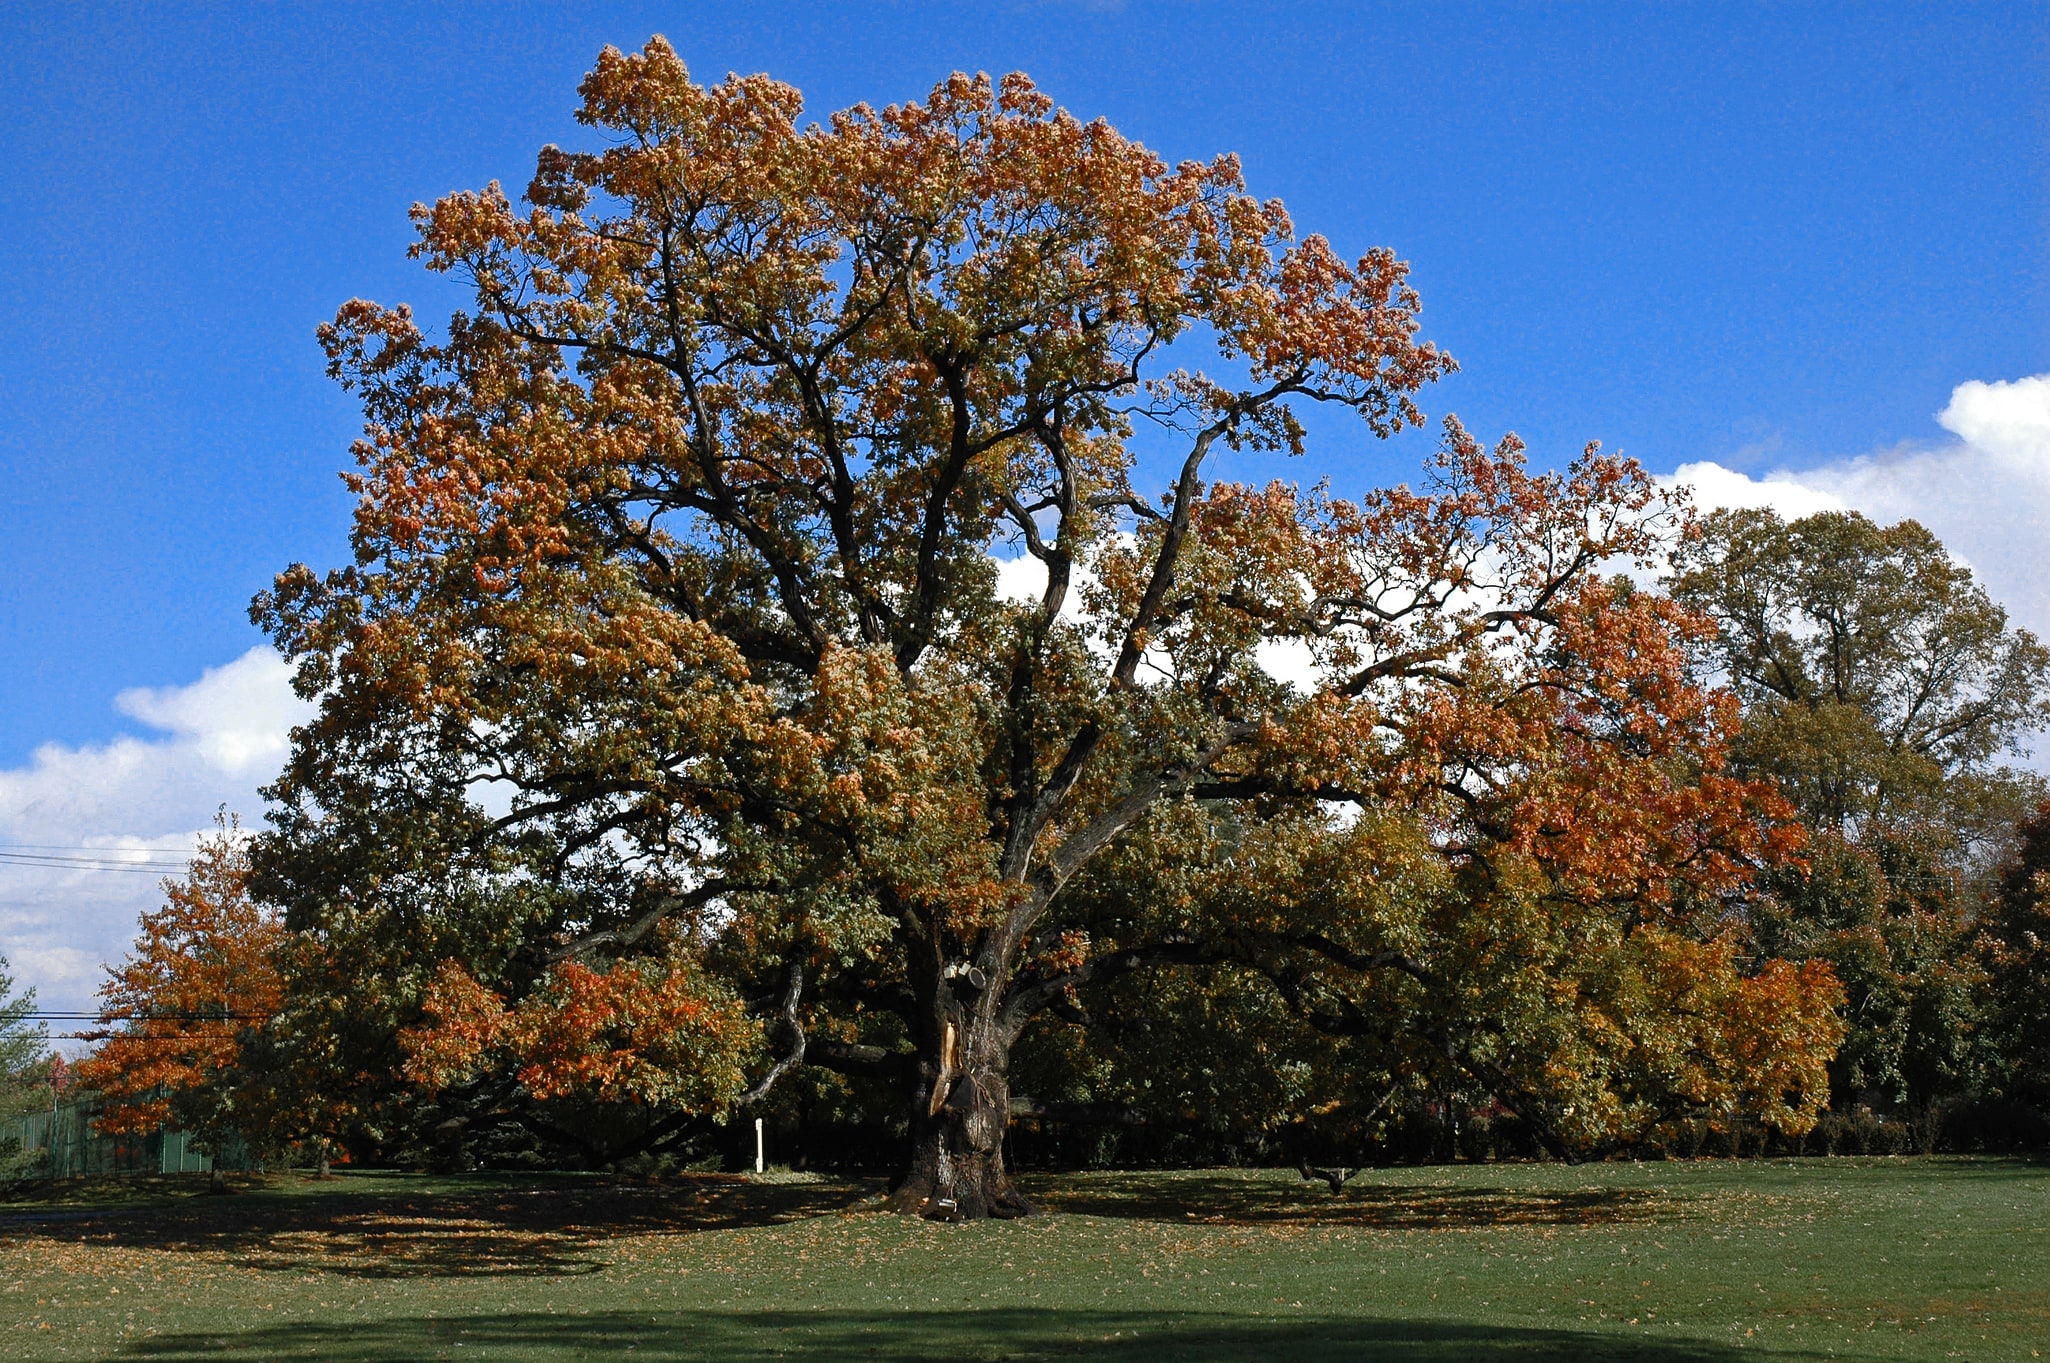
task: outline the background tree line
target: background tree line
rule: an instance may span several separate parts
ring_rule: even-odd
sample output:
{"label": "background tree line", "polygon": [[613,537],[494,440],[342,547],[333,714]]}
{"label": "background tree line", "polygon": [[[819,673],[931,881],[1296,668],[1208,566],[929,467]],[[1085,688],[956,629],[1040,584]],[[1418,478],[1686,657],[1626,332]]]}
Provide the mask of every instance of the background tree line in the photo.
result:
{"label": "background tree line", "polygon": [[[2026,1055],[2041,887],[2034,781],[1997,763],[2041,721],[2045,658],[1918,526],[1724,512],[1702,524],[1634,464],[1592,448],[1561,473],[1532,473],[1514,437],[1487,448],[1453,421],[1417,480],[1352,498],[1211,478],[1218,451],[1303,453],[1309,405],[1351,414],[1374,437],[1423,423],[1415,399],[1452,361],[1418,336],[1420,303],[1391,251],[1347,260],[1246,190],[1233,158],[1178,166],[1055,107],[1025,79],[950,78],[921,102],[801,124],[798,93],[760,76],[698,86],[659,38],[633,56],[607,50],[581,89],[597,152],[543,148],[521,206],[495,186],[416,209],[417,257],[470,286],[475,306],[430,338],[404,309],[351,302],[322,334],[334,376],[363,399],[353,565],[323,574],[295,565],[253,607],[317,703],[253,840],[222,831],[107,989],[109,1037],[90,1073],[128,1115],[376,1159],[600,1164],[731,1155],[736,1116],[762,1114],[810,1160],[893,1163],[900,1210],[947,1216],[1024,1214],[1016,1158],[1288,1158],[1331,1165],[1491,1151],[1569,1156],[1802,1138],[1862,1108],[1923,1119],[1968,1098],[2038,1103]],[[998,591],[997,552],[1029,556],[1044,583],[1023,601]],[[1632,584],[1677,561],[1665,590]]]}

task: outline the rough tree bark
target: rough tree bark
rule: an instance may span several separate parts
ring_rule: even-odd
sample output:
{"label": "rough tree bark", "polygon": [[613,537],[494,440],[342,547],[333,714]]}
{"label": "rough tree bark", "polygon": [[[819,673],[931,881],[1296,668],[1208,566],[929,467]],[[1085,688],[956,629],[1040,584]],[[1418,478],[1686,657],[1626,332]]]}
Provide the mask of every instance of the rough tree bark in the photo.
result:
{"label": "rough tree bark", "polygon": [[908,1167],[886,1204],[888,1210],[946,1221],[1028,1216],[1040,1211],[1017,1187],[1004,1163],[1003,1144],[1010,1117],[1009,1060],[1015,1033],[1002,1011],[1003,994],[979,967],[951,966],[942,971],[933,995],[932,1030],[922,1046],[912,1097]]}

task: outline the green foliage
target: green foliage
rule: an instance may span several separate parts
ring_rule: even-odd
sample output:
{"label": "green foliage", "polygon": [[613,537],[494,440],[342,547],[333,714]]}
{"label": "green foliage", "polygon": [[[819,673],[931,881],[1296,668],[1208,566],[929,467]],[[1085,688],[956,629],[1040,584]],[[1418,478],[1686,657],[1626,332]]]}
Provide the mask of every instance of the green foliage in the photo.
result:
{"label": "green foliage", "polygon": [[2050,1016],[2050,803],[2045,804],[2020,826],[2017,853],[2004,870],[1980,929],[1979,962],[1986,973],[1989,1014],[1986,1025],[1995,1058],[1994,1086],[2007,1097],[2032,1104],[2039,1113],[2050,1115]]}
{"label": "green foliage", "polygon": [[1884,1108],[1925,1109],[1971,1088],[1982,1056],[1978,1027],[1980,973],[1971,958],[1972,929],[1966,887],[1948,844],[1935,834],[1880,827],[1856,842],[1834,832],[1819,833],[1804,868],[1778,871],[1771,878],[1774,893],[1756,911],[1755,930],[1760,949],[1778,956],[1827,960],[1845,990],[1846,1040],[1829,1068],[1838,1105],[1876,1104]]}
{"label": "green foliage", "polygon": [[1531,1147],[1570,1155],[1654,1140],[1661,1125],[1696,1116],[1723,1125],[1738,1111],[1795,1135],[1807,1130],[1828,1094],[1823,1066],[1840,1032],[1829,1015],[1837,993],[1825,973],[1766,959],[1745,973],[1732,968],[1736,937],[1714,902],[1647,916],[1642,893],[1582,898],[1539,858],[1482,844],[1451,866],[1421,820],[1372,813],[1347,822],[1303,813],[1246,824],[1224,809],[1187,801],[1167,809],[1087,877],[1061,911],[1076,938],[1189,942],[1171,974],[1114,973],[1076,994],[1063,1014],[1088,1032],[1049,1039],[1030,1052],[1034,1096],[1105,1105],[1162,1130],[1234,1134],[1251,1149],[1360,1162],[1388,1149],[1392,1130],[1448,1103],[1493,1110]]}
{"label": "green foliage", "polygon": [[47,1029],[35,1019],[35,992],[32,988],[17,994],[4,957],[0,957],[0,1181],[26,1173],[34,1161],[32,1153],[23,1150],[15,1133],[15,1120],[30,1110],[48,1106],[50,1054],[47,1047]]}
{"label": "green foliage", "polygon": [[1832,1068],[1835,1103],[1921,1111],[1975,1089],[1985,1072],[2018,1064],[2023,1031],[2010,1024],[1982,1032],[1987,999],[1972,948],[1976,910],[2017,822],[2043,793],[2042,778],[2000,764],[2023,747],[2050,713],[2050,651],[2026,631],[2009,628],[2006,614],[1925,528],[1911,521],[1883,528],[1854,513],[1823,513],[1787,523],[1768,510],[1728,510],[1711,515],[1672,586],[1675,597],[1712,617],[1718,628],[1701,666],[1728,679],[1746,705],[1735,761],[1776,780],[1814,832],[1806,868],[1775,871],[1770,899],[1754,916],[1761,951],[1828,961],[1845,989],[1848,1037]]}
{"label": "green foliage", "polygon": [[1674,597],[1712,617],[1718,630],[1702,661],[1726,678],[1747,705],[1738,762],[1774,776],[1814,826],[1852,833],[1874,823],[1933,823],[1955,829],[1967,844],[1997,836],[2026,810],[2039,781],[1997,764],[2050,718],[2050,650],[2026,631],[2009,629],[2007,616],[1931,533],[1912,520],[1882,528],[1856,513],[1822,512],[1787,524],[1769,510],[1740,509],[1711,514],[1671,587]]}

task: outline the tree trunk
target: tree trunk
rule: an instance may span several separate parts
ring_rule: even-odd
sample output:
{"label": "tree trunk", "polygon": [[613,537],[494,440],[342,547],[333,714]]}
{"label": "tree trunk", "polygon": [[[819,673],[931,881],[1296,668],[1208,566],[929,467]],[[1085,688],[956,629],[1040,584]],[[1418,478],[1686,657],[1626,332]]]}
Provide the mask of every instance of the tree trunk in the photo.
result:
{"label": "tree trunk", "polygon": [[904,1177],[885,1204],[890,1211],[940,1220],[958,1221],[1028,1216],[1040,1210],[1016,1188],[1003,1162],[1003,1142],[1010,1118],[1010,1096],[1007,1073],[1010,1039],[997,1024],[994,991],[973,999],[973,1006],[957,1005],[943,982],[936,1042],[922,1066],[912,1113],[910,1162]]}

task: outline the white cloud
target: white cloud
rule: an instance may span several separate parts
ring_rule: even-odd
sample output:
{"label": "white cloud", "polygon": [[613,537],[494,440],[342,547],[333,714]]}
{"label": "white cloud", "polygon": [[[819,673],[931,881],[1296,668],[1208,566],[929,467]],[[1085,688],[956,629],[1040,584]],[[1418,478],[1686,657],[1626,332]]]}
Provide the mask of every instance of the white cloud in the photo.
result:
{"label": "white cloud", "polygon": [[[182,861],[222,804],[253,821],[261,811],[257,788],[275,776],[286,757],[289,728],[311,712],[290,690],[291,668],[267,648],[258,648],[186,685],[125,691],[114,700],[116,710],[160,732],[156,737],[125,736],[94,746],[43,745],[23,768],[0,769],[0,845],[73,856],[88,850],[114,860],[154,863]],[[121,959],[133,938],[136,916],[161,900],[156,873],[48,868],[0,864],[0,947],[19,986],[35,985],[42,1008],[69,1011],[90,1009],[105,964]]]}
{"label": "white cloud", "polygon": [[1937,421],[1968,445],[1987,452],[2029,474],[2050,478],[2050,375],[2038,375],[2010,382],[1969,381],[1958,386]]}
{"label": "white cloud", "polygon": [[[1042,600],[1048,580],[1047,566],[1027,552],[1008,558],[993,558],[997,573],[996,591],[999,598],[1009,602],[1024,604]],[[1078,583],[1071,574],[1070,592],[1063,608],[1063,617],[1075,618]]]}
{"label": "white cloud", "polygon": [[2013,623],[2050,638],[2050,574],[2043,570],[2050,529],[2050,374],[2003,382],[1970,381],[1959,385],[1936,420],[1958,440],[1931,448],[1903,448],[1755,478],[1711,462],[1684,465],[1670,480],[1693,485],[1698,506],[1772,506],[1790,518],[1825,509],[1855,509],[1886,525],[1910,517],[1926,526],[1972,569],[1991,595],[2008,609]]}
{"label": "white cloud", "polygon": [[205,761],[223,771],[243,772],[257,767],[275,771],[287,753],[289,727],[307,717],[310,708],[291,691],[292,668],[269,648],[258,647],[225,666],[205,671],[200,680],[184,687],[136,688],[122,692],[114,699],[117,710],[190,745]]}
{"label": "white cloud", "polygon": [[1777,474],[1760,481],[1711,461],[1686,464],[1677,469],[1669,481],[1691,487],[1696,505],[1704,511],[1713,508],[1771,508],[1788,520],[1824,511],[1846,509],[1837,495],[1796,482],[1793,475]]}

